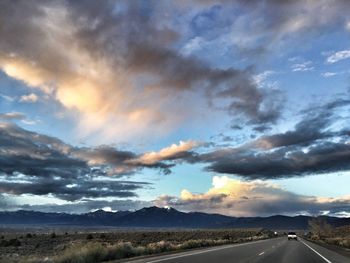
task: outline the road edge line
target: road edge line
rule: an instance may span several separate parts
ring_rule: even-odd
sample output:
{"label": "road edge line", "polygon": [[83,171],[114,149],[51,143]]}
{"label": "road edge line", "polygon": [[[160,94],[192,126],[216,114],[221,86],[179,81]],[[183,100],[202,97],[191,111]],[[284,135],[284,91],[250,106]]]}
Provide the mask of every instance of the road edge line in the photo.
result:
{"label": "road edge line", "polygon": [[227,249],[229,248],[242,246],[251,244],[258,243],[269,240],[272,240],[270,239],[265,239],[261,240],[254,241],[238,244],[234,244],[223,247],[208,249],[201,251],[194,252],[192,253],[188,253],[180,255],[170,257],[161,259],[157,259],[149,261],[146,261],[146,263],[153,263],[165,261],[183,257],[189,256],[206,253],[219,250]]}
{"label": "road edge line", "polygon": [[305,241],[300,240],[301,244],[302,243],[315,253],[323,259],[328,263],[332,263],[332,262],[322,255],[309,245],[304,242]]}

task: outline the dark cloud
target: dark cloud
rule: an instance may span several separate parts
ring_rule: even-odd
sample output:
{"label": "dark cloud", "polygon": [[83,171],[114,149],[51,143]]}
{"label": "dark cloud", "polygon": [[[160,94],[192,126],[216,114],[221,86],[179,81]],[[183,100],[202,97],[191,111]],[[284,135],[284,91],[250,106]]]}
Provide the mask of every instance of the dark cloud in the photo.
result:
{"label": "dark cloud", "polygon": [[293,130],[282,133],[262,136],[252,141],[235,148],[229,147],[202,154],[193,155],[186,160],[192,163],[201,162],[209,164],[205,169],[211,171],[218,173],[231,174],[239,175],[248,179],[272,179],[333,172],[346,171],[350,169],[349,160],[350,156],[349,129],[345,128],[334,130],[335,124],[339,119],[334,107],[350,106],[343,100],[335,100],[322,106],[324,107],[311,108],[307,111],[303,111],[302,120],[296,124]]}
{"label": "dark cloud", "polygon": [[157,152],[143,153],[139,154],[129,151],[120,150],[111,146],[87,147],[74,147],[56,138],[25,130],[14,123],[0,123],[0,192],[17,195],[27,194],[40,195],[46,195],[51,194],[58,198],[71,201],[80,200],[84,198],[115,197],[124,198],[137,196],[136,191],[143,188],[149,188],[151,184],[143,182],[129,181],[122,180],[121,177],[132,175],[145,168],[159,170],[165,174],[171,173],[170,169],[179,161],[191,158],[197,154],[192,149],[198,145],[192,141],[182,142],[178,145],[174,144]]}
{"label": "dark cloud", "polygon": [[57,178],[35,178],[37,177],[27,178],[27,181],[23,182],[24,177],[17,181],[16,178],[9,178],[8,176],[0,179],[6,179],[0,183],[0,190],[4,193],[11,193],[12,195],[31,194],[41,196],[51,194],[56,197],[64,200],[71,201],[80,200],[84,198],[115,197],[121,198],[136,197],[135,191],[149,185],[148,183],[131,181],[124,181],[120,180],[116,181],[110,180],[105,177],[100,177],[94,180],[94,178],[81,176],[74,178],[67,179]]}
{"label": "dark cloud", "polygon": [[[124,151],[108,146],[78,148],[68,145],[57,139],[24,130],[13,124],[2,124],[0,131],[0,142],[3,147],[0,157],[0,171],[8,175],[22,174],[34,177],[38,184],[46,185],[45,190],[33,188],[33,193],[42,194],[53,193],[55,189],[64,199],[77,199],[87,196],[93,197],[114,196],[132,196],[135,189],[143,188],[143,184],[129,182],[126,184],[114,182],[113,191],[102,183],[96,182],[96,188],[89,181],[91,177],[113,175],[130,175],[144,168],[159,169],[165,173],[169,173],[171,167],[179,161],[186,161],[192,163],[208,163],[206,169],[213,172],[239,175],[249,179],[262,179],[290,177],[321,173],[343,171],[350,169],[348,162],[350,155],[350,147],[348,141],[349,132],[347,130],[335,131],[331,128],[337,117],[334,111],[334,106],[329,106],[304,112],[303,119],[295,125],[295,129],[283,133],[263,136],[236,148],[228,147],[206,153],[199,153],[192,151],[196,144],[190,141],[154,152],[139,154],[129,151]],[[18,194],[25,193],[32,185],[23,183],[17,187],[12,183],[4,183],[3,188],[8,192],[11,188]],[[66,184],[75,184],[74,180],[81,182],[78,187],[66,188]],[[325,105],[335,105],[348,106],[343,102],[334,101]]]}
{"label": "dark cloud", "polygon": [[[149,168],[160,169],[163,173],[167,174],[171,173],[170,168],[174,165],[165,163],[160,160],[151,164],[148,164],[136,161],[142,154],[138,154],[128,151],[121,151],[109,146],[100,146],[93,148],[76,148],[72,150],[72,155],[80,159],[87,161],[91,165],[99,165],[107,167],[113,167],[117,169],[110,169],[110,174],[119,174],[123,175],[132,174],[137,170],[144,168]],[[182,158],[188,152],[182,152],[178,154],[180,156],[174,155],[170,156],[163,161],[170,161]]]}
{"label": "dark cloud", "polygon": [[241,130],[244,128],[241,126],[236,124],[232,124],[230,127],[231,129],[236,130]]}
{"label": "dark cloud", "polygon": [[269,152],[248,152],[237,154],[231,154],[223,157],[215,158],[216,153],[212,153],[210,157],[212,163],[206,168],[210,171],[213,171],[218,173],[235,174],[251,179],[267,179],[309,175],[321,173],[345,171],[350,169],[349,161],[350,155],[350,146],[345,142],[338,143],[324,142],[310,146],[307,150],[300,147],[290,147],[282,148]]}
{"label": "dark cloud", "polygon": [[261,133],[265,132],[271,129],[271,127],[266,125],[259,125],[257,126],[256,126],[252,129],[255,131]]}
{"label": "dark cloud", "polygon": [[259,139],[254,142],[255,145],[262,148],[271,149],[286,146],[297,145],[306,145],[315,141],[321,139],[334,136],[335,134],[331,132],[325,131],[331,124],[333,120],[331,113],[327,111],[323,111],[312,114],[303,116],[303,120],[296,124],[294,130],[283,133],[260,137]]}
{"label": "dark cloud", "polygon": [[117,177],[108,177],[107,175],[133,174],[136,170],[146,167],[155,168],[161,167],[165,169],[169,167],[162,166],[162,163],[155,163],[153,166],[140,164],[126,164],[125,161],[138,157],[134,153],[123,151],[119,151],[110,147],[102,147],[89,149],[73,147],[56,138],[39,134],[25,130],[14,124],[6,123],[0,123],[0,143],[1,147],[0,156],[0,186],[1,192],[19,195],[23,194],[46,195],[51,194],[59,198],[67,200],[79,200],[85,197],[93,198],[102,197],[119,197],[123,198],[136,196],[135,191],[144,187],[148,187],[149,183],[119,180]]}
{"label": "dark cloud", "polygon": [[84,161],[69,157],[68,153],[71,147],[58,139],[25,130],[16,125],[7,123],[0,123],[0,143],[2,150],[0,153],[0,172],[8,174],[12,174],[16,172],[39,177],[44,177],[52,175],[56,175],[60,177],[75,177],[82,174],[89,173],[89,168]]}

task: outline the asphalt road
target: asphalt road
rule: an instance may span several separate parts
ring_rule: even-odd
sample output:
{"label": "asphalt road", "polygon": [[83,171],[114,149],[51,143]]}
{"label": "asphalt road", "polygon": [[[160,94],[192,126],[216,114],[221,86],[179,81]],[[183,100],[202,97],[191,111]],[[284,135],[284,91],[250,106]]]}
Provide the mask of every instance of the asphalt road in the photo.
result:
{"label": "asphalt road", "polygon": [[215,247],[163,256],[153,257],[129,261],[127,262],[140,263],[156,263],[160,262],[169,263],[223,263],[228,262],[232,263],[237,262],[282,263],[338,263],[350,263],[350,258],[346,257],[328,249],[302,239],[288,241],[286,237],[281,238],[277,238],[252,242],[248,243]]}

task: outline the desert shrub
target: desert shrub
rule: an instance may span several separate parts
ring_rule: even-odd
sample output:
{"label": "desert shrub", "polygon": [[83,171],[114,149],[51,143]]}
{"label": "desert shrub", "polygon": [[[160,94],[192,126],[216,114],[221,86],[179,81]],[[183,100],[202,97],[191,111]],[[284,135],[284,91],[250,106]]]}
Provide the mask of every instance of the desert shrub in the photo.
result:
{"label": "desert shrub", "polygon": [[87,235],[86,239],[89,240],[93,239],[93,235],[91,233]]}
{"label": "desert shrub", "polygon": [[142,247],[135,247],[129,242],[121,242],[117,244],[112,246],[107,247],[107,254],[105,260],[109,260],[127,258],[144,254],[146,250]]}
{"label": "desert shrub", "polygon": [[27,233],[26,236],[26,238],[32,238],[34,236],[30,233]]}
{"label": "desert shrub", "polygon": [[339,245],[346,248],[350,248],[350,238],[346,239],[342,239],[339,241]]}
{"label": "desert shrub", "polygon": [[55,232],[52,232],[50,235],[51,238],[56,238],[57,236]]}
{"label": "desert shrub", "polygon": [[161,253],[163,252],[170,251],[175,249],[175,247],[171,242],[163,241],[158,241],[160,242],[152,243],[148,244],[146,248],[147,255],[148,254]]}
{"label": "desert shrub", "polygon": [[54,259],[54,262],[61,263],[92,263],[105,261],[126,258],[141,255],[145,253],[145,249],[142,247],[134,247],[130,242],[125,242],[123,243],[119,243],[115,245],[109,246],[103,245],[99,243],[90,243],[86,245],[74,246],[71,248],[66,250],[63,255],[59,256]]}
{"label": "desert shrub", "polygon": [[[77,244],[65,249],[62,254],[58,255],[51,260],[56,263],[80,263],[101,262],[128,258],[143,255],[161,253],[169,251],[182,250],[227,244],[242,241],[250,241],[252,236],[257,235],[258,231],[254,230],[197,230],[193,231],[145,232],[119,232],[114,240],[118,241],[123,240],[123,242],[116,243],[112,245],[102,241],[98,241]],[[107,236],[111,239],[116,236],[112,233]],[[100,239],[105,238],[105,234],[101,232]],[[260,235],[255,238],[264,238],[265,235]]]}
{"label": "desert shrub", "polygon": [[208,245],[210,241],[204,240],[187,240],[189,241],[185,241],[182,245],[181,243],[181,248],[184,249],[189,249],[201,247],[206,246]]}
{"label": "desert shrub", "polygon": [[8,246],[15,246],[16,247],[21,246],[21,242],[16,238],[12,239],[11,238],[8,242]]}
{"label": "desert shrub", "polygon": [[74,246],[64,252],[64,254],[55,258],[54,262],[61,263],[91,263],[100,262],[104,260],[106,254],[105,247],[104,248],[101,244],[97,244],[93,243],[95,244],[89,244],[82,246]]}
{"label": "desert shrub", "polygon": [[323,238],[328,236],[331,235],[332,231],[332,226],[328,224],[325,218],[319,217],[317,217],[310,219],[309,222],[308,221],[309,227],[314,239]]}
{"label": "desert shrub", "polygon": [[344,238],[338,237],[336,238],[329,238],[324,240],[326,243],[339,246],[347,248],[350,248],[350,238]]}
{"label": "desert shrub", "polygon": [[5,247],[14,246],[16,247],[21,246],[21,242],[16,238],[14,239],[6,240],[2,240],[1,239],[0,246]]}

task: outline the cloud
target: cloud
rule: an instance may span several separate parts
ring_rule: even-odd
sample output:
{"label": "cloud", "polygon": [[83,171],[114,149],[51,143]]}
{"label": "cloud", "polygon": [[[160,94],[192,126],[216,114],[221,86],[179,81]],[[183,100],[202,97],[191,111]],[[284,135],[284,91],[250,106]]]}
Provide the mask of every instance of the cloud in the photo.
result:
{"label": "cloud", "polygon": [[181,142],[177,145],[178,144],[173,144],[170,146],[162,149],[158,152],[149,152],[142,155],[135,159],[130,160],[129,163],[139,163],[147,165],[152,165],[165,160],[173,160],[185,158],[188,156],[192,155],[191,150],[199,146],[199,143],[194,141],[179,141]]}
{"label": "cloud", "polygon": [[164,195],[157,198],[154,203],[159,206],[169,206],[186,211],[197,211],[209,213],[216,213],[233,216],[266,216],[278,214],[291,215],[299,214],[320,215],[323,211],[328,210],[330,215],[337,214],[344,211],[348,211],[350,206],[350,197],[348,196],[337,198],[324,198],[311,196],[299,195],[285,190],[278,185],[258,180],[247,182],[232,179],[226,176],[213,176],[212,186],[206,193],[192,193],[187,190],[183,190],[179,197]]}
{"label": "cloud", "polygon": [[350,21],[347,21],[345,24],[345,29],[349,31],[350,31]]}
{"label": "cloud", "polygon": [[52,173],[48,173],[45,177],[25,176],[19,175],[1,176],[0,178],[1,182],[0,187],[1,192],[19,196],[25,194],[29,194],[37,196],[46,196],[50,195],[62,200],[73,201],[78,201],[87,198],[124,198],[137,197],[135,191],[143,188],[150,184],[147,183],[131,181],[115,180],[101,176],[92,178],[91,176],[77,175],[78,176],[68,178],[57,175],[52,176]]}
{"label": "cloud", "polygon": [[[78,2],[70,1],[45,1],[39,4],[35,1],[4,1],[1,5],[1,24],[0,37],[5,40],[0,46],[0,68],[9,76],[24,82],[28,86],[42,90],[52,99],[58,100],[68,110],[81,112],[79,125],[81,133],[100,132],[106,136],[141,133],[146,130],[160,133],[168,131],[182,121],[178,116],[196,117],[190,114],[194,99],[205,105],[208,99],[213,104],[223,105],[222,100],[226,100],[227,104],[226,110],[233,116],[241,114],[253,122],[273,122],[278,118],[281,105],[273,93],[256,87],[249,71],[234,68],[222,69],[216,68],[197,58],[182,55],[173,47],[183,34],[169,22],[160,27],[164,5],[153,3],[149,7],[155,11],[149,12],[141,2],[122,2],[106,1],[98,4],[93,1]],[[142,121],[144,126],[134,129]],[[178,114],[183,108],[186,114]],[[111,127],[110,123],[115,123],[117,127]]]}
{"label": "cloud", "polygon": [[141,201],[129,199],[118,199],[109,201],[105,200],[85,199],[78,202],[71,202],[67,201],[62,204],[52,203],[49,202],[45,204],[28,204],[26,201],[22,202],[18,201],[14,202],[13,199],[14,195],[0,195],[0,210],[12,211],[21,210],[26,210],[46,212],[62,212],[76,214],[86,213],[100,209],[109,207],[111,211],[120,211],[135,210],[140,209],[144,207],[151,206],[151,203],[146,201]]}
{"label": "cloud", "polygon": [[312,67],[312,62],[310,61],[305,61],[307,62],[293,64],[291,67],[293,72],[298,72],[313,71],[314,69],[313,65]]}
{"label": "cloud", "polygon": [[16,99],[10,96],[5,95],[0,93],[0,97],[5,100],[9,102],[12,102]]}
{"label": "cloud", "polygon": [[17,120],[25,120],[26,118],[26,117],[23,113],[17,112],[10,112],[6,113],[0,113],[0,120],[6,121]]}
{"label": "cloud", "polygon": [[181,49],[181,53],[186,56],[190,55],[195,51],[197,51],[201,49],[202,39],[201,37],[196,37],[192,39]]}
{"label": "cloud", "polygon": [[168,174],[171,172],[170,169],[174,164],[168,164],[159,160],[152,163],[146,163],[139,161],[141,155],[133,152],[127,151],[123,151],[107,146],[98,146],[100,147],[88,148],[77,148],[72,151],[72,155],[80,159],[84,160],[91,166],[101,166],[105,168],[105,172],[109,175],[128,175],[133,174],[138,171],[144,168],[149,168],[160,169],[163,173]]}
{"label": "cloud", "polygon": [[301,176],[324,173],[343,171],[349,170],[350,166],[347,161],[350,156],[350,148],[346,141],[342,141],[338,143],[328,142],[316,143],[308,147],[287,147],[265,152],[245,152],[237,154],[233,152],[228,152],[226,157],[217,156],[217,152],[210,155],[211,163],[207,168],[207,170],[219,173],[234,174],[239,175],[248,179],[272,179],[288,177]]}
{"label": "cloud", "polygon": [[[113,149],[88,150],[85,148],[77,148],[67,144],[56,138],[25,130],[14,124],[8,123],[0,123],[0,143],[1,147],[0,158],[0,186],[1,192],[17,195],[27,194],[40,195],[46,195],[51,194],[58,198],[66,200],[79,200],[83,198],[112,197],[118,197],[123,198],[136,196],[135,190],[147,187],[150,183],[122,180],[118,177],[110,177],[109,175],[123,174],[124,171],[118,171],[118,167],[123,165],[123,161],[128,158],[134,158],[138,155]],[[135,166],[130,166],[130,170],[140,169],[146,166]]]}
{"label": "cloud", "polygon": [[72,151],[73,156],[83,160],[86,160],[88,164],[92,166],[97,165],[112,166],[112,168],[108,170],[107,174],[130,174],[135,173],[135,171],[146,167],[149,168],[158,168],[166,174],[170,173],[170,168],[176,164],[172,163],[177,160],[182,160],[190,157],[196,154],[192,150],[200,145],[199,142],[188,140],[190,141],[180,141],[179,144],[173,144],[156,152],[155,151],[138,154],[128,151],[121,151],[109,146],[101,146],[93,148],[77,148]]}
{"label": "cloud", "polygon": [[317,38],[325,32],[338,31],[345,28],[338,25],[344,25],[344,21],[349,21],[350,17],[346,11],[349,7],[349,1],[337,0],[330,2],[326,0],[322,0],[318,1],[314,0],[305,2],[301,0],[289,1],[278,1],[272,0],[262,1],[256,0],[248,1],[236,0],[232,1],[195,1],[199,10],[191,21],[190,25],[194,36],[183,46],[190,45],[194,40],[200,38],[203,45],[224,54],[222,57],[229,56],[233,52],[244,60],[248,57],[258,63],[262,56],[274,53],[279,55],[286,52],[286,45],[297,45],[303,48],[308,41]]}
{"label": "cloud", "polygon": [[38,96],[36,95],[37,94],[31,93],[27,95],[22,95],[20,98],[20,102],[23,102],[34,103],[38,101]]}
{"label": "cloud", "polygon": [[[28,120],[26,115],[20,112],[9,112],[5,113],[0,113],[0,122],[3,121],[7,122],[12,121],[21,121],[21,123],[28,125],[33,125],[37,123],[37,121],[34,121],[29,119]],[[1,122],[0,124],[1,126]]]}
{"label": "cloud", "polygon": [[1,192],[16,195],[31,194],[41,196],[46,196],[50,194],[62,200],[76,201],[86,198],[117,197],[121,198],[136,197],[136,190],[150,187],[151,183],[124,180],[120,177],[132,175],[145,168],[157,169],[166,174],[171,173],[170,169],[177,161],[196,154],[192,150],[200,144],[192,141],[181,142],[162,149],[158,152],[138,153],[118,149],[110,146],[88,147],[75,147],[55,138],[26,130],[12,123],[0,122],[0,188]]}
{"label": "cloud", "polygon": [[14,124],[6,123],[0,123],[0,142],[2,146],[1,157],[0,161],[1,165],[0,171],[9,174],[17,172],[29,175],[44,176],[50,173],[51,170],[54,175],[70,176],[74,177],[79,171],[85,172],[89,169],[83,162],[77,159],[70,158],[67,154],[70,148],[70,146],[55,138],[27,131]]}
{"label": "cloud", "polygon": [[335,76],[339,74],[340,73],[334,72],[325,72],[320,75],[326,78]]}
{"label": "cloud", "polygon": [[271,70],[266,70],[268,71],[265,71],[259,74],[254,76],[254,80],[259,87],[262,87],[265,83],[267,78],[274,74],[276,74],[276,72]]}
{"label": "cloud", "polygon": [[295,125],[294,129],[286,132],[269,135],[265,135],[236,147],[228,147],[194,155],[189,156],[186,160],[190,163],[202,163],[207,164],[205,170],[218,173],[238,175],[250,180],[259,179],[274,179],[315,174],[334,172],[345,171],[350,169],[348,160],[350,156],[349,129],[346,123],[342,122],[337,113],[340,108],[349,106],[349,100],[337,99],[318,107],[311,108],[303,113],[301,121]]}
{"label": "cloud", "polygon": [[340,61],[343,60],[350,58],[350,50],[342,50],[344,51],[339,51],[334,53],[331,55],[327,57],[326,62],[332,64]]}
{"label": "cloud", "polygon": [[324,131],[332,122],[332,115],[327,112],[319,112],[321,113],[312,114],[302,117],[304,118],[300,122],[296,124],[294,130],[272,135],[262,136],[253,142],[252,144],[256,147],[267,150],[282,147],[297,145],[306,145],[320,139],[333,136],[332,134]]}

